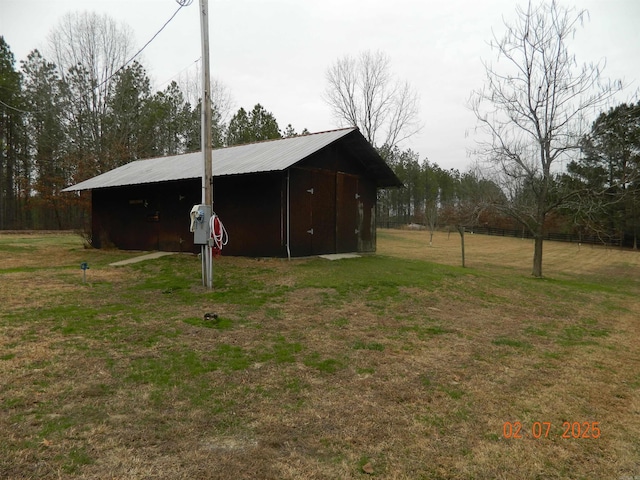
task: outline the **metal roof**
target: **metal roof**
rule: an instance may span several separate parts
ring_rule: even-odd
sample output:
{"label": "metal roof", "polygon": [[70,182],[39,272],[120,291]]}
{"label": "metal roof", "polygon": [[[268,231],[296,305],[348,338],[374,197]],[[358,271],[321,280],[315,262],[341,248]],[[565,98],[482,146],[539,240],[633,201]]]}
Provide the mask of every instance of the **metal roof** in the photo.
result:
{"label": "metal roof", "polygon": [[[377,176],[386,166],[385,177],[379,186],[397,185],[399,181],[383,160],[368,143],[355,127],[307,135],[216,149],[212,153],[212,172],[214,177],[220,176],[285,170],[310,155],[356,131],[359,138],[356,143],[365,143],[369,148],[365,147],[367,156],[374,154],[369,160],[377,165],[371,165],[370,171]],[[75,191],[178,180],[203,177],[202,152],[184,154],[134,161],[64,189],[63,191]],[[363,152],[361,144],[359,152]]]}

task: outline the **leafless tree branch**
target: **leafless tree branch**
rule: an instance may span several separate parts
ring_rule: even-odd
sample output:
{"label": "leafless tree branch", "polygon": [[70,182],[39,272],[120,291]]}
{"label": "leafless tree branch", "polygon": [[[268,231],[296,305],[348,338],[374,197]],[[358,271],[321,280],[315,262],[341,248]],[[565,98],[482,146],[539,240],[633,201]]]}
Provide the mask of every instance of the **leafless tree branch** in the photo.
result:
{"label": "leafless tree branch", "polygon": [[346,56],[336,61],[326,72],[327,86],[325,92],[324,99],[332,109],[334,116],[341,126],[355,126],[359,128],[368,141],[375,146],[392,148],[420,131],[421,127],[418,119],[419,111],[419,98],[417,93],[408,82],[400,82],[392,77],[389,57],[385,53],[365,51],[356,57]]}
{"label": "leafless tree branch", "polygon": [[581,139],[588,127],[588,120],[623,86],[618,82],[606,82],[600,75],[605,64],[586,64],[579,67],[574,56],[569,53],[569,42],[578,27],[582,25],[587,12],[564,8],[553,2],[534,5],[531,1],[526,8],[516,7],[516,19],[513,24],[506,23],[506,33],[500,38],[494,35],[491,46],[497,54],[497,67],[485,62],[486,82],[484,87],[471,93],[470,104],[483,131],[488,134],[488,140],[479,143],[476,155],[485,162],[496,167],[497,177],[509,200],[504,207],[511,215],[528,227],[535,238],[533,276],[542,276],[542,242],[545,217],[551,210],[560,206],[563,202],[550,194],[557,163],[579,149]]}

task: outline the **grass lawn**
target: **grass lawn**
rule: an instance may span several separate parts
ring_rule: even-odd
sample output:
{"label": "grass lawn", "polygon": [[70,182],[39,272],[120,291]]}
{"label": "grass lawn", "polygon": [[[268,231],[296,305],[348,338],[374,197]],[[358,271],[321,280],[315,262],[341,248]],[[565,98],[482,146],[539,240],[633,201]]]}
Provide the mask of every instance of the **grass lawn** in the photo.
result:
{"label": "grass lawn", "polygon": [[[0,478],[191,479],[341,479],[374,477],[388,479],[632,479],[640,476],[640,253],[551,242],[545,243],[544,280],[530,277],[532,244],[529,240],[466,235],[467,269],[460,268],[458,234],[437,233],[430,248],[428,232],[378,231],[378,255],[342,260],[221,258],[215,265],[213,292],[201,287],[199,259],[190,255],[174,255],[122,267],[108,266],[138,253],[84,249],[80,237],[72,235],[0,235]],[[87,261],[86,284],[79,266]],[[217,313],[217,319],[204,320],[205,313]]]}

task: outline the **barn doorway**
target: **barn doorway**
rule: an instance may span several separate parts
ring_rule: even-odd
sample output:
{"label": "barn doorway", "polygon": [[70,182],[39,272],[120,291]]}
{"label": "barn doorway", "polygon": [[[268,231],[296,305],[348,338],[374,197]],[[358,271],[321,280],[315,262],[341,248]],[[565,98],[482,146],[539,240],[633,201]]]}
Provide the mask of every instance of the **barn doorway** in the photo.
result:
{"label": "barn doorway", "polygon": [[358,176],[339,172],[338,171],[336,179],[336,253],[345,253],[356,252],[358,249],[358,203],[360,196],[358,193]]}
{"label": "barn doorway", "polygon": [[290,172],[290,233],[291,255],[297,256],[322,255],[320,254],[354,252],[358,251],[358,190],[359,180],[357,175],[314,169],[292,168]]}

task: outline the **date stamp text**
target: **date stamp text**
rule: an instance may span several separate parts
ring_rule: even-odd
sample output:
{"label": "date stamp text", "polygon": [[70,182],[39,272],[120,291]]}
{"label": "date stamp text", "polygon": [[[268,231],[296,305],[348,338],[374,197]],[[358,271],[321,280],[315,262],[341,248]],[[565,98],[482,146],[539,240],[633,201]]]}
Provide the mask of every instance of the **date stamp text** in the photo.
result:
{"label": "date stamp text", "polygon": [[554,428],[551,422],[544,422],[537,421],[528,426],[518,421],[513,422],[504,422],[503,427],[503,437],[507,439],[517,439],[532,438],[537,439],[558,436],[563,439],[595,439],[600,438],[601,432],[599,422],[580,422],[576,421],[572,422],[567,421],[563,422],[560,430]]}

